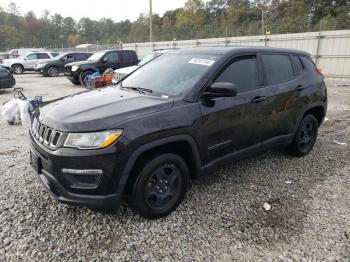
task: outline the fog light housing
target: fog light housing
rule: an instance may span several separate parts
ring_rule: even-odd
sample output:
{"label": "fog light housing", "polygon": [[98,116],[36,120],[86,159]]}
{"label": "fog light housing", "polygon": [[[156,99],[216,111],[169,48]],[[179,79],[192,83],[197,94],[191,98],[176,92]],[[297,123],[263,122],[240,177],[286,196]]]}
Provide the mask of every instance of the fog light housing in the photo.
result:
{"label": "fog light housing", "polygon": [[98,187],[101,181],[103,175],[103,171],[100,169],[67,169],[65,168],[61,170],[61,171],[70,184],[71,189],[72,188],[83,189],[93,189]]}

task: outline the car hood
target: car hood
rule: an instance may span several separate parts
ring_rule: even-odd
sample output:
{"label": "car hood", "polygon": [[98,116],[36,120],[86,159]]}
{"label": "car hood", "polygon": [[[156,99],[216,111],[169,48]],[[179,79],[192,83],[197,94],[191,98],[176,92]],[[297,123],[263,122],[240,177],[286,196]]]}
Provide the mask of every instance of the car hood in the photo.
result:
{"label": "car hood", "polygon": [[96,61],[90,61],[86,60],[84,61],[79,61],[66,64],[66,66],[72,66],[76,65],[80,66],[82,65],[96,63]]}
{"label": "car hood", "polygon": [[98,131],[113,128],[123,128],[117,125],[119,123],[129,119],[169,109],[173,106],[173,100],[147,95],[140,94],[134,91],[122,90],[118,87],[110,87],[106,88],[83,92],[52,101],[46,105],[40,108],[39,119],[42,123],[56,130],[72,132],[83,132]]}
{"label": "car hood", "polygon": [[127,67],[118,69],[114,71],[114,73],[129,74],[133,72],[134,71],[140,67],[136,65],[133,66]]}

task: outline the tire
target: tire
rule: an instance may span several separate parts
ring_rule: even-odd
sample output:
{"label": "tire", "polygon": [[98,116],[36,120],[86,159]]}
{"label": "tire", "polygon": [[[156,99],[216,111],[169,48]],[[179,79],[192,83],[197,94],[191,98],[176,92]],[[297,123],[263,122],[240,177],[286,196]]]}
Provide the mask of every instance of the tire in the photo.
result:
{"label": "tire", "polygon": [[11,67],[13,73],[18,75],[19,74],[23,74],[24,70],[24,67],[23,66],[19,64],[16,64]]}
{"label": "tire", "polygon": [[310,114],[308,114],[303,118],[294,137],[293,141],[288,150],[291,154],[300,157],[304,156],[311,152],[315,143],[317,138],[318,128],[318,124],[317,120],[314,115]]}
{"label": "tire", "polygon": [[55,67],[50,67],[47,72],[47,75],[50,77],[57,77],[59,74],[59,72],[57,68]]}
{"label": "tire", "polygon": [[162,154],[145,163],[133,174],[135,178],[131,186],[131,193],[130,200],[132,208],[144,218],[156,219],[166,216],[176,209],[184,198],[187,190],[189,179],[189,170],[184,160],[180,156],[170,153]]}
{"label": "tire", "polygon": [[79,77],[80,84],[84,87],[86,87],[85,78],[87,76],[94,73],[93,71],[88,70],[83,72],[82,72]]}

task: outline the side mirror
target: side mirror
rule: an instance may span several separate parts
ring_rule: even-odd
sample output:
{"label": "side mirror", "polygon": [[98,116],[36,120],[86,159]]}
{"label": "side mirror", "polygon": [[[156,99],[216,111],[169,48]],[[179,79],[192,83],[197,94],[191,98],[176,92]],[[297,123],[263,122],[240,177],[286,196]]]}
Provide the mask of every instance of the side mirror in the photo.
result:
{"label": "side mirror", "polygon": [[106,57],[105,56],[102,60],[103,63],[105,63],[109,61],[110,60]]}
{"label": "side mirror", "polygon": [[24,60],[28,60],[28,57],[25,57]]}
{"label": "side mirror", "polygon": [[205,98],[210,98],[208,99],[223,97],[233,97],[237,96],[237,87],[235,84],[223,82],[217,82],[219,83],[215,83],[208,88],[203,94]]}

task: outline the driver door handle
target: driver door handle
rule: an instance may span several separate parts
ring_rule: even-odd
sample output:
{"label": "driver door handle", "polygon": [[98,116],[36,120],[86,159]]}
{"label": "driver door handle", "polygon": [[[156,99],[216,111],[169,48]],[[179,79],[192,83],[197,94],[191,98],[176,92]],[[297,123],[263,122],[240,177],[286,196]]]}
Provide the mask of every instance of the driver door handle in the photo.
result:
{"label": "driver door handle", "polygon": [[294,89],[297,91],[301,91],[305,89],[305,86],[300,84],[301,85],[299,85]]}
{"label": "driver door handle", "polygon": [[262,102],[266,100],[266,97],[264,96],[256,96],[258,97],[254,97],[251,101],[251,103],[258,103]]}

